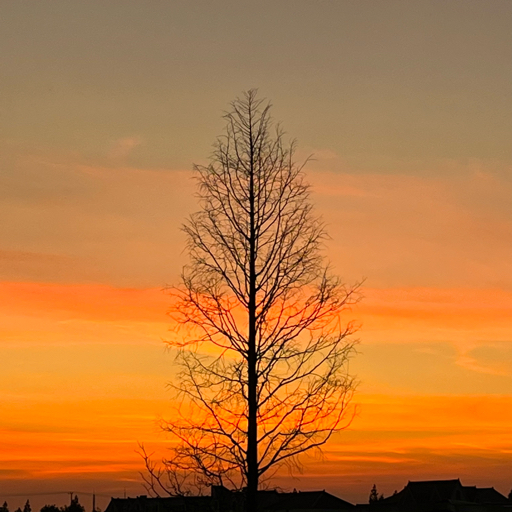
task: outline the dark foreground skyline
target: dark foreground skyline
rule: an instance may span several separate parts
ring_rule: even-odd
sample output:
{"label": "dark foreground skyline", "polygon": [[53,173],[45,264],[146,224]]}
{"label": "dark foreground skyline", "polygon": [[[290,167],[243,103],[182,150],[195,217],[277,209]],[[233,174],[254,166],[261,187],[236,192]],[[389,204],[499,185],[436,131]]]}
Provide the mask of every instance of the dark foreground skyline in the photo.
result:
{"label": "dark foreground skyline", "polygon": [[[302,512],[317,510],[350,510],[364,512],[488,512],[506,512],[512,510],[512,488],[506,496],[492,487],[464,486],[460,479],[442,480],[410,481],[401,490],[397,490],[387,496],[380,492],[376,484],[370,490],[366,499],[352,502],[324,490],[304,491],[293,489],[293,491],[273,490],[259,491],[259,501],[261,510],[279,512],[283,511],[292,512],[298,509]],[[200,512],[212,510],[221,510],[225,512],[241,512],[244,502],[242,493],[230,491],[222,486],[212,486],[209,493],[201,496],[182,496],[170,497],[163,494],[155,498],[153,489],[146,489],[150,494],[141,494],[136,496],[112,497],[105,508],[101,509],[97,506],[99,498],[108,498],[107,495],[69,492],[71,502],[60,507],[46,500],[40,512],[128,512],[169,512],[185,510],[192,512]],[[4,501],[4,506],[0,508],[0,512],[37,512],[37,508],[32,506],[28,499],[23,506],[15,510]],[[91,504],[79,500],[78,495],[90,497]]]}

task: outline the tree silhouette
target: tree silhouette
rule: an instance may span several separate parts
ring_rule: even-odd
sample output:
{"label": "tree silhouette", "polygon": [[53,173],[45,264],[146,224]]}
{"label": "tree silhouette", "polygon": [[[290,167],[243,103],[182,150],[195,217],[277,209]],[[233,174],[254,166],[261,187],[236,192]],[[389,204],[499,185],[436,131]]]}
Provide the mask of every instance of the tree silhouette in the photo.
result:
{"label": "tree silhouette", "polygon": [[379,499],[379,495],[377,489],[376,484],[374,484],[370,492],[369,499],[369,503],[371,504],[377,502]]}
{"label": "tree silhouette", "polygon": [[27,500],[24,506],[23,511],[24,512],[31,512],[31,508],[29,500],[27,498]]}
{"label": "tree silhouette", "polygon": [[0,512],[9,512],[9,510],[8,505],[6,501],[5,500],[3,504],[0,508]]}
{"label": "tree silhouette", "polygon": [[[384,500],[384,494],[379,494],[377,490],[376,484],[374,484],[370,492],[369,499],[369,503],[372,504],[376,503],[376,502]],[[394,494],[397,494],[397,491],[395,490]]]}
{"label": "tree silhouette", "polygon": [[79,500],[77,495],[75,495],[71,500],[70,504],[61,508],[61,512],[85,512],[85,510],[84,506],[79,503]]}
{"label": "tree silhouette", "polygon": [[40,512],[61,512],[61,509],[56,505],[54,504],[48,505],[49,504],[45,505],[40,509]]}
{"label": "tree silhouette", "polygon": [[184,226],[191,263],[183,269],[181,286],[171,289],[173,299],[170,314],[177,327],[169,344],[178,350],[179,375],[172,386],[180,400],[175,416],[163,426],[178,443],[162,468],[158,468],[146,457],[146,481],[148,489],[156,493],[158,485],[165,489],[164,477],[170,475],[170,493],[175,492],[175,475],[183,475],[197,486],[216,484],[246,490],[246,510],[256,511],[258,482],[282,464],[299,466],[298,456],[308,450],[321,447],[334,433],[348,424],[347,407],[355,388],[354,379],[348,374],[348,361],[354,351],[353,325],[342,323],[341,312],[357,300],[357,287],[347,287],[331,274],[320,253],[326,234],[322,222],[314,216],[302,165],[294,162],[295,144],[285,145],[281,128],[273,125],[269,107],[251,90],[231,104],[232,109],[225,114],[226,132],[217,140],[209,165],[195,165],[201,208]]}

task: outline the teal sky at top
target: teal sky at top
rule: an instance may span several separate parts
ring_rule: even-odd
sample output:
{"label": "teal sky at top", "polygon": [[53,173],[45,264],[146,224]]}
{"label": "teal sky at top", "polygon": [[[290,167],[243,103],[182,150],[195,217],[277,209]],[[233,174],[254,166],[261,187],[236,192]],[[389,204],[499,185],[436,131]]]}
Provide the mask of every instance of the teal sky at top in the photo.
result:
{"label": "teal sky at top", "polygon": [[398,170],[415,172],[444,159],[510,161],[510,138],[512,131],[512,4],[509,0],[295,1],[97,1],[57,0],[2,2],[0,20],[0,140],[23,147],[75,153],[93,161],[101,160],[114,140],[135,136],[143,142],[129,154],[129,165],[190,169],[191,163],[208,157],[212,141],[222,130],[221,111],[242,91],[255,86],[275,104],[274,115],[305,150],[333,150],[353,168],[378,172]]}

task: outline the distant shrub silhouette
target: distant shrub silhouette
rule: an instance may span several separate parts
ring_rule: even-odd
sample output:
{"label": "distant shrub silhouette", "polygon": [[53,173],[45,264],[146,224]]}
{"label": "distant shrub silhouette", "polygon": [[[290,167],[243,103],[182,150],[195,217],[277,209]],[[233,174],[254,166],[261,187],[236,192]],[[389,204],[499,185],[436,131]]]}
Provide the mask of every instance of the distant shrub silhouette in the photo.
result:
{"label": "distant shrub silhouette", "polygon": [[[70,504],[61,508],[60,511],[63,512],[85,512],[85,510],[84,506],[79,503],[79,500],[77,495],[75,495],[72,499]],[[50,512],[52,511],[47,511]]]}
{"label": "distant shrub silhouette", "polygon": [[40,510],[40,512],[60,512],[60,508],[55,505],[56,504],[53,504],[49,505],[44,505]]}
{"label": "distant shrub silhouette", "polygon": [[376,486],[376,484],[374,484],[370,492],[369,499],[369,503],[375,503],[378,499],[378,494]]}
{"label": "distant shrub silhouette", "polygon": [[369,499],[369,503],[371,504],[375,503],[384,499],[384,495],[382,494],[379,495],[377,489],[376,484],[374,484],[370,492]]}

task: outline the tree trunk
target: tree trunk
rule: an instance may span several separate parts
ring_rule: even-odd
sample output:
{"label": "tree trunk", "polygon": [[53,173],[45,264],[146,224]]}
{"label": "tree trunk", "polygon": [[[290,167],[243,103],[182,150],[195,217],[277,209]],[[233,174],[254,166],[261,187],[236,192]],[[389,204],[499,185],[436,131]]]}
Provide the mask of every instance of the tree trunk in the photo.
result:
{"label": "tree trunk", "polygon": [[[249,325],[248,348],[248,424],[247,457],[247,481],[246,508],[247,512],[257,512],[257,504],[258,475],[257,444],[257,383],[256,360],[256,248],[255,215],[254,176],[253,136],[251,129],[250,136],[250,188],[249,192],[250,202],[250,227],[249,284],[249,297],[248,320]],[[252,129],[252,119],[248,120]]]}

